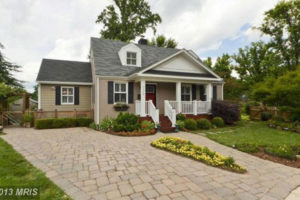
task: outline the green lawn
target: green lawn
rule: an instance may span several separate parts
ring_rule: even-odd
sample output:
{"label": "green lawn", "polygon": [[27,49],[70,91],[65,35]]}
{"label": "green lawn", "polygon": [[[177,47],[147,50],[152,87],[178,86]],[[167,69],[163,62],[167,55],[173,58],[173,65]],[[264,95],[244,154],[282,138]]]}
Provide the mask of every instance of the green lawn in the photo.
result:
{"label": "green lawn", "polygon": [[234,127],[229,127],[217,129],[212,129],[204,131],[199,131],[197,132],[205,133],[207,137],[222,144],[239,149],[239,150],[247,152],[252,152],[265,151],[270,154],[282,157],[291,159],[295,159],[295,155],[300,153],[300,134],[295,133],[291,132],[274,129],[267,127],[266,123],[264,122],[243,121],[241,124]]}
{"label": "green lawn", "polygon": [[25,160],[23,156],[18,153],[13,149],[11,145],[10,145],[1,138],[0,139],[0,186],[15,186],[36,187],[40,187],[40,199],[45,199],[49,200],[56,199],[63,200],[72,199],[66,195],[63,190],[58,187],[51,181],[47,178],[43,172],[37,169],[26,160]]}

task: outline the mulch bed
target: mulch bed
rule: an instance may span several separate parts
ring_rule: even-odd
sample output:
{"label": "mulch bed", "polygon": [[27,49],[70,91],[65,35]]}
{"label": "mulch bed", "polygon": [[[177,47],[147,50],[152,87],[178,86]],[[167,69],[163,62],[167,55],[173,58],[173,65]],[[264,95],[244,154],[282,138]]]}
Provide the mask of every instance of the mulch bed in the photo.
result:
{"label": "mulch bed", "polygon": [[273,162],[279,163],[284,165],[296,168],[300,168],[300,160],[291,160],[287,159],[274,156],[273,156],[269,154],[267,154],[263,152],[259,152],[255,153],[252,153],[250,154],[260,158],[267,160],[269,160]]}
{"label": "mulch bed", "polygon": [[156,129],[152,129],[152,131],[150,132],[135,131],[129,132],[121,131],[123,132],[116,132],[112,130],[105,132],[105,133],[118,136],[142,136],[153,135],[157,132]]}

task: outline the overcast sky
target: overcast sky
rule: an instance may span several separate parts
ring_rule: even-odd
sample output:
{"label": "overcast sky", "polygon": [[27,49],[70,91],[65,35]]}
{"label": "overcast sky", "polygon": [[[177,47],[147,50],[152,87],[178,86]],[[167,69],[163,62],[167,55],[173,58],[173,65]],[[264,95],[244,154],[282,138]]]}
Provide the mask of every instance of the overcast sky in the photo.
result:
{"label": "overcast sky", "polygon": [[[0,42],[6,47],[3,51],[5,55],[9,60],[22,66],[22,72],[18,73],[15,77],[25,81],[26,88],[30,91],[32,91],[42,58],[68,59],[82,61],[87,61],[89,47],[90,41],[90,37],[99,37],[100,25],[94,23],[100,12],[108,5],[112,3],[112,0],[0,0]],[[253,41],[260,40],[260,33],[250,28],[253,26],[258,26],[262,21],[264,11],[271,9],[279,0],[190,0],[186,1],[178,0],[149,0],[153,12],[159,13],[163,21],[158,27],[157,34],[165,34],[166,36],[175,38],[179,44],[179,48],[193,49],[202,59],[210,56],[214,59],[224,53],[232,53],[237,52],[238,48],[243,47]],[[148,39],[153,36],[152,32],[149,31],[145,34]]]}

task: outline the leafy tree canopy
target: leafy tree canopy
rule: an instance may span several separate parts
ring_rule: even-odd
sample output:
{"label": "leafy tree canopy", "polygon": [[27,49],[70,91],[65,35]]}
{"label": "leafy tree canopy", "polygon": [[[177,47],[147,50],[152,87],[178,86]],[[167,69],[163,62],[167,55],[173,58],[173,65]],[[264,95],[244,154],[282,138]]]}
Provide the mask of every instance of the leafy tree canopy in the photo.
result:
{"label": "leafy tree canopy", "polygon": [[225,79],[227,79],[231,78],[232,69],[231,62],[231,57],[227,54],[223,54],[222,56],[217,58],[216,62],[213,68],[214,72],[218,74],[221,77]]}
{"label": "leafy tree canopy", "polygon": [[20,81],[13,77],[12,73],[15,72],[19,72],[19,71],[21,67],[8,61],[5,57],[1,51],[4,47],[0,42],[0,83],[5,83],[5,84],[20,88],[24,88],[23,87]]}
{"label": "leafy tree canopy", "polygon": [[104,27],[100,33],[103,38],[115,40],[128,41],[133,40],[137,37],[145,33],[148,28],[152,28],[155,34],[157,24],[161,22],[160,14],[152,13],[149,4],[144,0],[114,0],[116,7],[114,5],[110,5],[104,9],[98,17],[95,23],[100,23],[104,25]]}
{"label": "leafy tree canopy", "polygon": [[211,57],[209,57],[205,60],[203,60],[203,62],[207,67],[212,68],[213,65]]}
{"label": "leafy tree canopy", "polygon": [[258,28],[262,33],[271,36],[271,41],[270,43],[275,50],[279,52],[281,57],[288,69],[292,70],[299,65],[300,57],[300,0],[283,0],[278,3],[274,8],[266,12],[263,24]]}
{"label": "leafy tree canopy", "polygon": [[171,38],[167,39],[164,35],[159,35],[155,38],[154,39],[153,37],[151,41],[148,41],[148,44],[153,46],[169,48],[176,48],[176,47],[178,43],[174,40],[176,39]]}
{"label": "leafy tree canopy", "polygon": [[8,104],[20,98],[20,95],[24,93],[24,90],[22,88],[18,88],[11,86],[8,85],[2,82],[1,84],[0,82],[0,110],[4,108],[4,109],[7,108]]}

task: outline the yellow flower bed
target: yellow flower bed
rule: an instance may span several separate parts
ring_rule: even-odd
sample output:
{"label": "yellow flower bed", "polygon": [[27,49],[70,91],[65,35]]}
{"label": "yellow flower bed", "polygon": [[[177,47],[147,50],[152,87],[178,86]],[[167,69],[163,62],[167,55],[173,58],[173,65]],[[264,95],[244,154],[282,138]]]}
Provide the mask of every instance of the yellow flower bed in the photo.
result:
{"label": "yellow flower bed", "polygon": [[202,147],[194,144],[187,140],[181,138],[175,137],[162,137],[152,142],[151,145],[155,147],[173,152],[182,155],[186,156],[205,163],[212,166],[240,173],[245,173],[247,170],[243,167],[235,163],[235,160],[231,157],[225,157],[219,154],[218,152],[212,151],[206,147]]}

